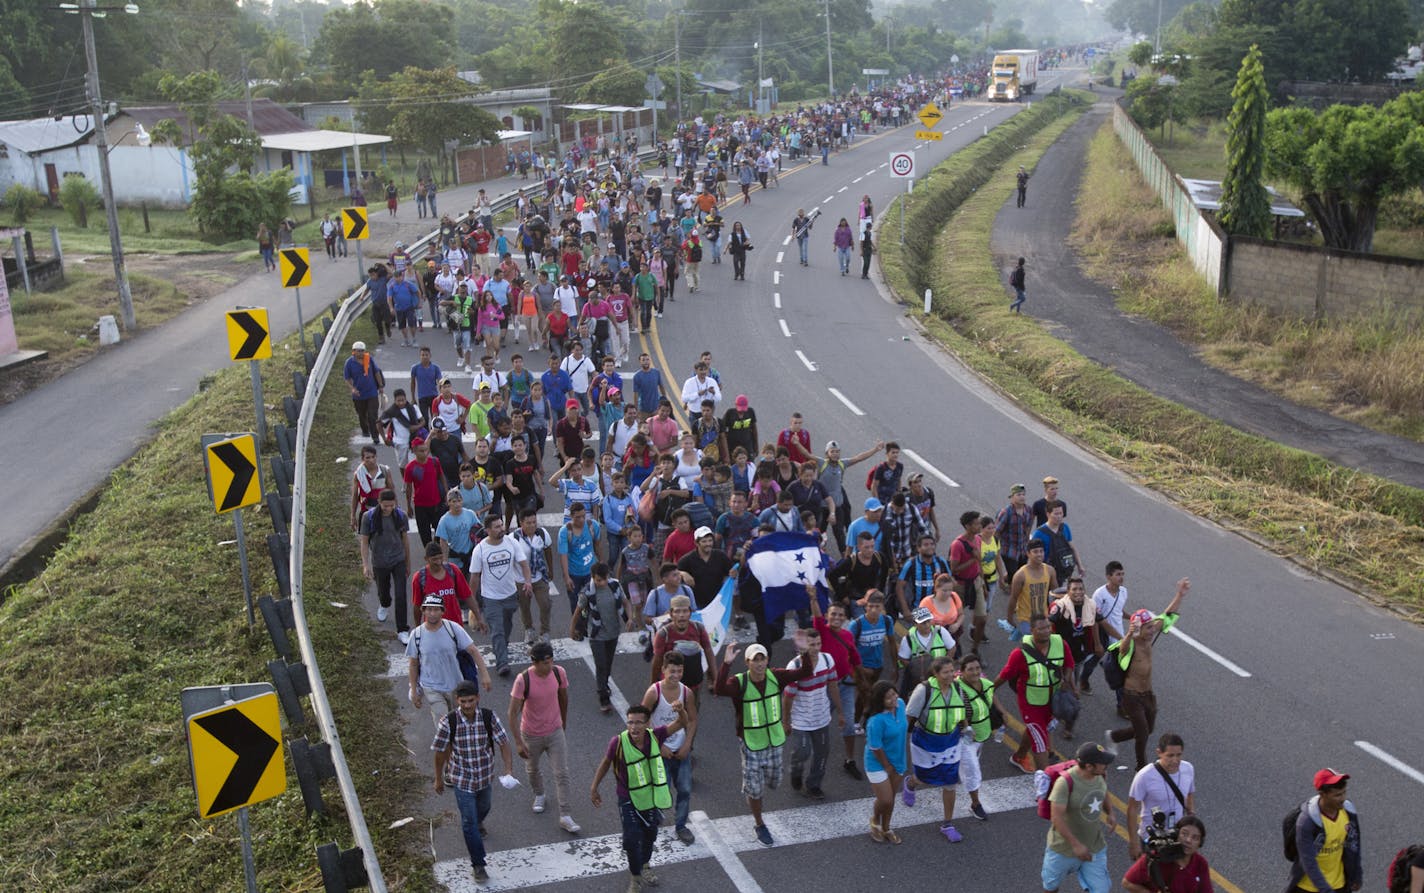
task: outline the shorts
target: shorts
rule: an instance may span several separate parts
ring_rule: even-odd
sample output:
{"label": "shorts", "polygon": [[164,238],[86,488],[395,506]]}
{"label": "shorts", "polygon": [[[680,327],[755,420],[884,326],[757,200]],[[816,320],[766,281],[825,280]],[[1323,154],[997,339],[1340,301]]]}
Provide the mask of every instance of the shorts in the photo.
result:
{"label": "shorts", "polygon": [[471,348],[472,339],[470,330],[467,328],[460,328],[452,333],[453,339],[457,352],[469,351]]}
{"label": "shorts", "polygon": [[1048,728],[1053,719],[1050,707],[1046,705],[1041,707],[1028,706],[1020,702],[1021,715],[1026,729],[1025,733],[1030,739],[1032,752],[1036,754],[1049,752],[1051,745],[1051,738]]}
{"label": "shorts", "polygon": [[415,308],[396,310],[396,318],[398,326],[401,330],[413,328],[417,325],[417,313]]}
{"label": "shorts", "polygon": [[496,325],[484,325],[480,327],[480,336],[490,336],[500,334],[501,328],[497,323]]}
{"label": "shorts", "polygon": [[872,784],[878,784],[886,782],[889,780],[888,772],[883,770],[867,770],[865,774],[867,781]]}
{"label": "shorts", "polygon": [[764,788],[776,789],[779,785],[783,774],[783,763],[782,746],[772,746],[759,751],[749,751],[743,742],[740,746],[741,754],[742,780],[742,793],[752,799],[760,799]]}
{"label": "shorts", "polygon": [[1050,848],[1045,849],[1041,873],[1041,879],[1044,891],[1058,891],[1065,878],[1070,874],[1076,873],[1081,886],[1089,893],[1108,893],[1112,885],[1107,866],[1106,847],[1094,853],[1090,861],[1082,861],[1070,855],[1066,856]]}

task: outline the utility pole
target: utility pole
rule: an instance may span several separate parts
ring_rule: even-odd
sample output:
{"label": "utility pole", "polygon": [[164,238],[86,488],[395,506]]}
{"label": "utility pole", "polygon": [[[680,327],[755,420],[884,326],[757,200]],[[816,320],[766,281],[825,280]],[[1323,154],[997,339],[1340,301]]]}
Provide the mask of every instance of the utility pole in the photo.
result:
{"label": "utility pole", "polygon": [[247,122],[250,128],[255,132],[255,127],[253,105],[248,62],[244,61],[242,67],[242,73],[244,84],[244,88],[246,107]]}
{"label": "utility pole", "polygon": [[682,72],[680,60],[680,10],[674,10],[672,14],[674,18],[675,40],[676,93],[677,112],[675,116],[671,116],[674,123],[674,129],[676,129],[676,123],[683,118],[681,81],[682,77]]}
{"label": "utility pole", "polygon": [[826,40],[828,71],[828,98],[834,99],[835,94],[833,72],[833,66],[831,36],[830,0],[824,0],[824,4],[826,25]]}
{"label": "utility pole", "polygon": [[[91,15],[96,7],[96,0],[80,0],[78,12],[80,16],[87,63],[86,85],[91,103],[97,153],[114,269],[119,295],[123,324],[126,331],[132,333],[137,326],[130,286],[126,274],[123,250],[112,186],[105,121],[105,112],[100,92],[97,59]],[[132,7],[134,13],[138,7]]]}
{"label": "utility pole", "polygon": [[1157,9],[1157,20],[1156,29],[1154,37],[1154,54],[1160,55],[1161,51],[1160,37],[1162,13],[1162,0],[1158,0]]}
{"label": "utility pole", "polygon": [[762,109],[764,94],[763,56],[764,36],[763,20],[759,16],[759,34],[756,46],[757,50],[758,70],[757,99],[757,113],[762,115]]}

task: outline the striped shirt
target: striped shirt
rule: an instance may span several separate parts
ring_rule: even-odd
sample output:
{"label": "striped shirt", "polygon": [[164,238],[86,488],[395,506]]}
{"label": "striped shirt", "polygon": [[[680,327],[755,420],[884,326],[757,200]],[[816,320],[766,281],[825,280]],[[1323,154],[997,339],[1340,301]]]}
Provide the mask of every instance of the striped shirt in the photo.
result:
{"label": "striped shirt", "polygon": [[[457,709],[453,713],[455,720],[453,735],[454,745],[446,765],[446,779],[450,785],[462,791],[476,792],[490,786],[494,772],[494,747],[508,742],[507,735],[497,715],[490,711],[488,715],[494,739],[492,744],[486,736],[484,721],[478,710],[473,719],[468,719]],[[451,715],[447,714],[440,719],[431,747],[431,751],[442,751],[450,747],[452,732],[450,725]]]}
{"label": "striped shirt", "polygon": [[[814,731],[827,727],[831,721],[831,707],[828,695],[828,685],[834,684],[837,679],[834,659],[822,652],[818,657],[815,671],[808,677],[787,686],[787,691],[794,695],[791,703],[790,716],[792,729],[800,731]],[[788,665],[788,670],[801,668],[803,656],[796,656]]]}

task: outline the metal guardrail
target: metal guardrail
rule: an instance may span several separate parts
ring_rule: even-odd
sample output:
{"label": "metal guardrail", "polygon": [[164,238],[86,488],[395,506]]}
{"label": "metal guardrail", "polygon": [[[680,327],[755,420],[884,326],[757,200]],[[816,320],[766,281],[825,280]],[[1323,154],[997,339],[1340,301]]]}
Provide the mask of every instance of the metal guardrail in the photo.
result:
{"label": "metal guardrail", "polygon": [[[289,554],[290,589],[295,634],[309,678],[311,704],[330,754],[355,843],[360,849],[371,889],[377,893],[386,893],[386,887],[374,846],[344,754],[336,724],[318,664],[314,645],[305,615],[303,562],[307,517],[307,452],[309,439],[320,397],[352,325],[371,304],[367,289],[361,285],[340,305],[311,366],[296,428],[295,469],[292,482],[291,543]],[[514,207],[518,194],[517,189],[491,202],[493,213],[499,214]],[[439,229],[416,241],[409,249],[414,258],[438,237]],[[655,152],[648,149],[638,155],[640,163],[645,163]]]}

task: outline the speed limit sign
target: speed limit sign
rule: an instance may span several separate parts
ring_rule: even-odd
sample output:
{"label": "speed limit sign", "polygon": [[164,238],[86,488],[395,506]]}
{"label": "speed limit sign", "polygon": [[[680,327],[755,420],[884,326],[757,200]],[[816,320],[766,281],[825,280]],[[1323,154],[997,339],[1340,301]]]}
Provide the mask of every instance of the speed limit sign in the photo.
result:
{"label": "speed limit sign", "polygon": [[889,168],[892,178],[910,178],[914,176],[915,170],[915,153],[911,151],[899,151],[890,153],[889,160]]}

